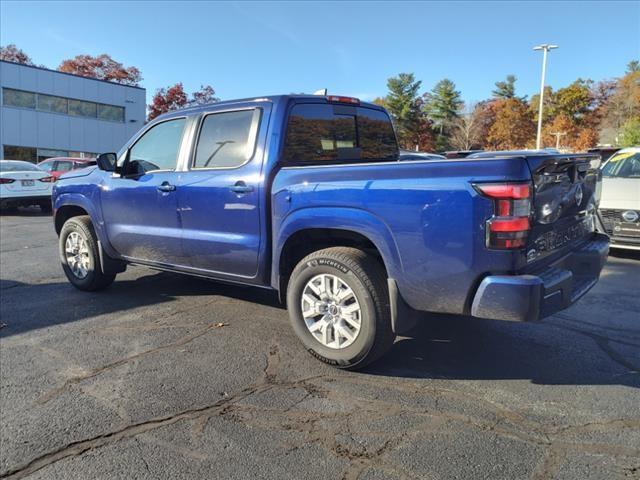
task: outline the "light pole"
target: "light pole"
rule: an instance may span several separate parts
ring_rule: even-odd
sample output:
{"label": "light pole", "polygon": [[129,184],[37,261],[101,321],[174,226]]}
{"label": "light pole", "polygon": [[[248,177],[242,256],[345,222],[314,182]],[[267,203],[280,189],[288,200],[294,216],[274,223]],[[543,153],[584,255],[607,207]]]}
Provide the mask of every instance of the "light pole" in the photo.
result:
{"label": "light pole", "polygon": [[544,89],[546,68],[547,54],[549,50],[558,48],[557,45],[543,44],[533,48],[533,50],[542,50],[543,52],[542,74],[541,78],[540,95],[539,107],[538,120],[537,132],[536,149],[540,150],[541,146],[541,137],[542,123],[543,105]]}

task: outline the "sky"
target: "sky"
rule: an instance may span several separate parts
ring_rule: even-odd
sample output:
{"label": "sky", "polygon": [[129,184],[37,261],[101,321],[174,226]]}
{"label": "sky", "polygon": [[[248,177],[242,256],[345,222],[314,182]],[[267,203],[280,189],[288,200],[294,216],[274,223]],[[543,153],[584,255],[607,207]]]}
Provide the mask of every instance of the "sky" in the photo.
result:
{"label": "sky", "polygon": [[330,93],[355,96],[367,101],[386,94],[386,79],[401,72],[413,73],[422,83],[422,91],[430,90],[439,79],[452,79],[468,103],[490,97],[495,82],[510,74],[517,75],[517,95],[532,95],[540,89],[541,53],[531,50],[537,43],[556,43],[560,48],[549,53],[546,84],[556,89],[568,85],[578,77],[599,80],[623,75],[628,61],[640,58],[640,1],[498,2],[227,2],[186,1],[98,2],[18,2],[1,0],[0,5],[0,45],[17,44],[37,63],[55,69],[61,61],[79,54],[108,54],[125,65],[140,68],[149,100],[157,88],[183,82],[187,93],[198,89],[203,84],[212,84],[219,98],[228,99],[284,93],[311,93],[325,87]]}

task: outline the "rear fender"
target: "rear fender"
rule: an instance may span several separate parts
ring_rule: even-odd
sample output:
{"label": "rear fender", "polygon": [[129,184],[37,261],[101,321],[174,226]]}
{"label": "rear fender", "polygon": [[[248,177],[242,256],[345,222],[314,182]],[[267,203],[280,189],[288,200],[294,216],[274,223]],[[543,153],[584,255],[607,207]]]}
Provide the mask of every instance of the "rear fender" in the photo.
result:
{"label": "rear fender", "polygon": [[349,231],[362,235],[369,239],[379,251],[386,267],[388,277],[397,278],[401,275],[402,265],[397,246],[389,228],[382,220],[367,211],[353,208],[314,207],[297,210],[288,215],[282,222],[278,230],[274,229],[273,256],[271,286],[279,291],[280,285],[280,274],[279,267],[283,248],[290,236],[298,232],[313,229],[331,229]]}

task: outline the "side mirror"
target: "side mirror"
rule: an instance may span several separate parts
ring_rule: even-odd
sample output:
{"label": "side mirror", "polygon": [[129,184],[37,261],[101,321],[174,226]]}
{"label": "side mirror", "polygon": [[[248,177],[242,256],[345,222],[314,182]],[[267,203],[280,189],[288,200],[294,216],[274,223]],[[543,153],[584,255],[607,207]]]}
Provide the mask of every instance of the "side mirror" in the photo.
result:
{"label": "side mirror", "polygon": [[106,171],[112,172],[116,171],[117,157],[116,153],[102,153],[97,157],[96,161],[98,166],[101,170]]}

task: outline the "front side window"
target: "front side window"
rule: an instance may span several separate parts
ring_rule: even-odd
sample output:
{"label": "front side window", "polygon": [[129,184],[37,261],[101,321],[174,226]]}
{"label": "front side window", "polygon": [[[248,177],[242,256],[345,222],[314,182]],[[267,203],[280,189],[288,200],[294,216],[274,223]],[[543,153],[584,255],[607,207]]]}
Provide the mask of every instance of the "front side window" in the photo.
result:
{"label": "front side window", "polygon": [[65,172],[69,171],[73,169],[73,163],[70,161],[57,161],[57,164],[55,169],[56,171]]}
{"label": "front side window", "polygon": [[44,170],[48,172],[49,172],[53,171],[54,163],[55,162],[42,162],[44,163],[39,163],[38,166],[39,167]]}
{"label": "front side window", "polygon": [[96,103],[79,100],[70,99],[68,102],[69,115],[84,117],[97,118],[97,105]]}
{"label": "front side window", "polygon": [[304,164],[338,162],[357,162],[397,160],[398,148],[390,119],[384,111],[360,107],[343,108],[325,104],[297,104],[291,111],[288,122],[283,159],[288,164]]}
{"label": "front side window", "polygon": [[627,152],[625,153],[619,153],[610,158],[602,170],[603,176],[613,178],[640,178],[640,153],[632,152]]}
{"label": "front side window", "polygon": [[146,132],[129,150],[127,173],[138,174],[142,174],[154,170],[172,170],[176,168],[178,154],[186,119],[181,117],[180,119],[170,120],[156,125]]}
{"label": "front side window", "polygon": [[193,168],[231,168],[240,166],[247,162],[253,155],[260,112],[257,108],[248,110],[211,114],[205,117],[198,140]]}
{"label": "front side window", "polygon": [[3,91],[3,106],[9,106],[34,109],[36,108],[36,94],[34,93],[4,88]]}

